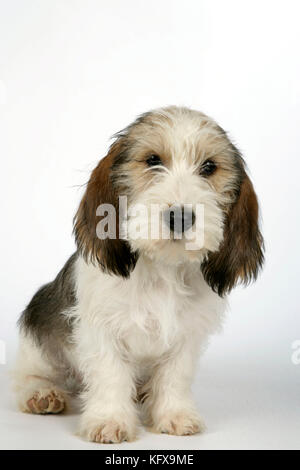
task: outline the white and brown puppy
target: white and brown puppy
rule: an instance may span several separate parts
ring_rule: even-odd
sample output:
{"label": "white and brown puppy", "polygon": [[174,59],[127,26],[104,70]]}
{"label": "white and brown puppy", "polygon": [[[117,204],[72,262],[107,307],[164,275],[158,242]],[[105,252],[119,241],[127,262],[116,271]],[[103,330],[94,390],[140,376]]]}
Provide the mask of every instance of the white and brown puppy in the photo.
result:
{"label": "white and brown puppy", "polygon": [[[193,401],[190,389],[198,354],[205,347],[208,337],[220,327],[226,304],[225,295],[239,282],[246,283],[255,278],[263,262],[263,242],[258,223],[258,202],[241,155],[223,130],[213,120],[202,113],[185,108],[169,107],[144,114],[116,137],[106,156],[93,171],[74,221],[74,231],[78,249],[70,258],[54,281],[44,286],[37,292],[20,318],[20,348],[16,371],[16,387],[21,410],[32,413],[57,413],[63,410],[68,393],[77,392],[81,394],[83,409],[80,422],[80,434],[91,441],[107,443],[135,439],[138,421],[137,401],[141,406],[143,420],[155,431],[178,435],[194,434],[204,428]],[[136,236],[135,227],[150,227],[149,210],[155,205],[161,208],[163,224],[168,225],[171,235],[167,240],[159,230],[159,237]],[[117,211],[117,236],[105,238],[97,235],[97,226],[102,219],[96,209],[103,204],[111,204]],[[203,232],[201,243],[197,243],[197,206],[203,207],[200,228]],[[174,205],[189,206],[188,216],[167,210]],[[119,196],[127,196],[127,214],[121,214]],[[120,236],[120,226],[127,222],[127,237]],[[176,236],[179,217],[183,228],[182,238]],[[187,249],[187,240],[195,242],[192,249]],[[146,208],[146,212],[134,210],[137,206]]]}

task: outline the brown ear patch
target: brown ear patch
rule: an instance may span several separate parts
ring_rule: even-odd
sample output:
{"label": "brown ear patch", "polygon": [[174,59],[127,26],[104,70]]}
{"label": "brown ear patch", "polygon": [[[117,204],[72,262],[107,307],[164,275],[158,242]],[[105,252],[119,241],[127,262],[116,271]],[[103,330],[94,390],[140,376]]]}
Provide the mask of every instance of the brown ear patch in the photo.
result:
{"label": "brown ear patch", "polygon": [[[122,145],[117,141],[111,148],[107,156],[101,160],[92,173],[85,192],[74,219],[74,233],[78,249],[86,261],[90,261],[101,266],[104,271],[124,277],[128,277],[130,273],[135,266],[137,259],[137,254],[133,253],[130,248],[128,242],[119,238],[119,212],[118,189],[112,182],[111,173],[111,168],[122,151]],[[107,238],[103,240],[97,237],[96,230],[97,225],[101,218],[96,215],[97,207],[101,204],[110,204],[115,207],[117,216],[116,221],[116,239]]]}
{"label": "brown ear patch", "polygon": [[249,177],[245,173],[241,183],[240,188],[235,201],[231,206],[226,217],[224,232],[224,238],[219,251],[214,253],[210,253],[202,265],[202,271],[205,279],[215,292],[222,296],[229,292],[239,281],[245,285],[257,278],[258,272],[262,266],[264,259],[263,249],[264,251],[263,238],[259,230],[258,219],[258,204],[256,195]]}

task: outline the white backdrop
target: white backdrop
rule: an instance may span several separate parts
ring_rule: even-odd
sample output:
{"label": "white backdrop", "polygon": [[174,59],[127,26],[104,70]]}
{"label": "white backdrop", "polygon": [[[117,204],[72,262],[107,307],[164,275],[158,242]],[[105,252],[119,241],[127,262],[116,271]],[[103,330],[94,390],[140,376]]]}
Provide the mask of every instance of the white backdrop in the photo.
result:
{"label": "white backdrop", "polygon": [[[299,23],[300,6],[298,1],[178,0],[42,0],[0,0],[0,87],[1,223],[1,288],[0,339],[6,343],[7,365],[0,365],[1,389],[7,400],[0,410],[0,425],[14,420],[3,446],[18,447],[78,447],[86,445],[72,435],[73,426],[60,428],[62,421],[48,421],[56,430],[44,441],[27,441],[20,430],[27,422],[15,412],[5,376],[16,351],[16,320],[37,287],[53,278],[74,249],[72,234],[72,219],[89,173],[100,157],[104,156],[111,135],[125,126],[138,114],[154,107],[172,104],[192,106],[212,116],[228,131],[245,156],[261,203],[263,232],[266,240],[266,266],[257,283],[246,289],[238,288],[231,296],[231,308],[222,335],[214,338],[199,370],[195,390],[207,421],[213,432],[190,440],[144,435],[136,446],[217,448],[297,447],[300,425],[300,366],[292,363],[292,343],[300,338],[299,293],[299,175],[300,73],[299,50]],[[40,421],[30,421],[33,431],[38,425],[41,434],[45,425]]]}

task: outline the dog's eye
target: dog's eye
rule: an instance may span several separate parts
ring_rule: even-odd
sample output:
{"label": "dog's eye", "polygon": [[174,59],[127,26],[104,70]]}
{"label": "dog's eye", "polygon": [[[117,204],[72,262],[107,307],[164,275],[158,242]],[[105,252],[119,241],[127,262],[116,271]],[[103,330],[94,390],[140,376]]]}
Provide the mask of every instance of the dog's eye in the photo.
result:
{"label": "dog's eye", "polygon": [[215,171],[217,167],[217,165],[211,160],[207,160],[202,166],[200,170],[200,174],[203,176],[208,176],[212,175]]}
{"label": "dog's eye", "polygon": [[162,162],[159,156],[155,154],[152,154],[147,158],[146,162],[149,167],[154,166],[161,165],[162,163]]}

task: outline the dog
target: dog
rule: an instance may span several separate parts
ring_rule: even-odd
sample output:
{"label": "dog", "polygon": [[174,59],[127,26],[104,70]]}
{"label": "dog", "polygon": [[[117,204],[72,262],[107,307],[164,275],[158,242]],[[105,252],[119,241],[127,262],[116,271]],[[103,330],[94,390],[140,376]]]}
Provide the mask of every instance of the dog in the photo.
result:
{"label": "dog", "polygon": [[[116,135],[107,155],[101,160],[92,173],[74,219],[74,231],[77,249],[54,280],[39,289],[19,319],[20,338],[19,351],[15,372],[15,386],[19,406],[22,411],[36,414],[59,413],[64,410],[71,394],[79,394],[82,405],[79,427],[80,436],[90,441],[102,443],[117,443],[136,439],[139,417],[154,432],[176,435],[190,435],[204,430],[204,424],[196,408],[191,392],[191,385],[199,355],[205,348],[209,337],[221,327],[229,293],[238,282],[246,284],[256,279],[264,260],[264,246],[259,224],[258,202],[241,154],[223,129],[211,118],[200,112],[182,107],[171,106],[146,113]],[[152,208],[156,208],[156,225],[151,214]],[[148,234],[155,227],[155,237]]]}

